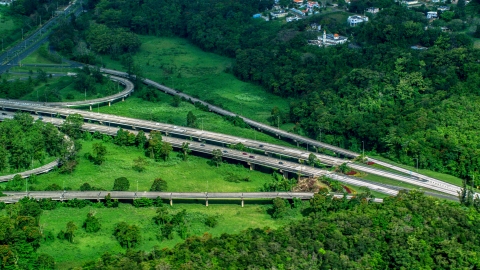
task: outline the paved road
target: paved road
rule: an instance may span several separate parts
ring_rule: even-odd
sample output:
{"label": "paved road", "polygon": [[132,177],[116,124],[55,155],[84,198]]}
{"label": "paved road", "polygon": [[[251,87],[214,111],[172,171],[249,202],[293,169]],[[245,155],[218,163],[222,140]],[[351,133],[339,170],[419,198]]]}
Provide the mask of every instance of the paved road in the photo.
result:
{"label": "paved road", "polygon": [[[280,198],[289,199],[298,198],[304,200],[311,199],[315,193],[297,192],[256,192],[234,193],[216,193],[170,192],[141,192],[119,191],[34,191],[30,192],[4,192],[8,197],[0,197],[0,201],[7,203],[14,203],[27,196],[36,199],[50,199],[59,201],[75,199],[86,200],[102,200],[110,193],[111,199],[128,200],[132,200],[140,198],[146,198],[155,199],[159,197],[162,199],[168,200],[172,203],[173,199],[191,199],[196,200],[201,199],[207,201],[207,207],[208,205],[208,200],[235,199],[242,201],[242,207],[244,200],[261,199],[269,199]],[[343,198],[343,194],[331,194],[336,198]],[[373,202],[381,203],[384,200],[376,198]],[[347,196],[347,200],[355,197],[353,196]]]}
{"label": "paved road", "polygon": [[48,35],[49,34],[45,35],[51,28],[55,26],[61,16],[68,16],[71,12],[75,12],[75,16],[76,15],[80,14],[81,10],[80,8],[75,10],[75,4],[71,4],[64,10],[64,14],[56,16],[51,19],[45,23],[42,27],[26,38],[2,54],[0,56],[0,74],[6,72],[11,66],[18,65],[20,61],[30,54],[36,50],[44,43],[48,40]]}
{"label": "paved road", "polygon": [[[302,143],[317,148],[324,148],[347,157],[356,158],[360,156],[360,154],[344,149],[284,131],[255,121],[228,111],[173,89],[157,83],[148,79],[144,79],[143,82],[168,94],[179,96],[193,103],[199,103],[209,108],[209,110],[225,116],[239,116],[249,125],[256,128],[284,138],[288,138],[298,143]],[[383,166],[402,172],[407,173],[416,178],[401,176],[381,170],[381,175],[397,180],[425,187],[443,192],[447,191],[448,194],[456,195],[460,188],[452,184],[417,173],[374,159],[368,157],[368,160]],[[372,169],[364,166],[348,164],[349,166],[359,170],[375,174],[379,173],[379,169]],[[115,76],[128,77],[127,73],[109,69],[101,69],[101,71]],[[325,157],[318,156],[321,162],[332,165],[337,165],[341,160],[330,157],[331,162],[327,163]],[[303,155],[307,155],[307,159],[310,152],[304,152]]]}
{"label": "paved road", "polygon": [[[282,172],[294,173],[295,175],[300,174],[306,176],[326,176],[344,183],[360,187],[365,186],[372,190],[393,196],[397,194],[400,188],[393,188],[390,186],[372,182],[367,182],[356,178],[336,174],[329,171],[279,159],[261,155],[248,153],[214,145],[177,138],[164,136],[162,140],[172,144],[173,147],[180,149],[183,143],[190,143],[189,147],[192,151],[211,155],[214,149],[219,149],[222,153],[222,157],[230,159],[245,162],[253,169],[255,165],[278,169]],[[84,123],[81,129],[92,132],[97,131],[104,134],[115,136],[120,128],[88,123]],[[59,127],[63,123],[64,119],[60,118],[42,116],[42,121],[51,123]],[[1,111],[0,120],[3,118],[11,118],[14,113]],[[137,130],[127,130],[135,134]],[[34,116],[36,121],[41,116]],[[52,164],[50,169],[56,167]]]}
{"label": "paved road", "polygon": [[[106,124],[125,127],[133,129],[141,129],[147,131],[156,130],[161,131],[167,135],[174,135],[183,139],[195,138],[201,141],[205,141],[216,142],[222,144],[235,144],[241,142],[249,148],[251,144],[253,148],[262,149],[266,148],[265,145],[277,149],[271,153],[293,156],[293,153],[299,152],[308,157],[309,153],[286,147],[281,147],[264,143],[259,141],[247,140],[243,138],[185,127],[179,127],[167,124],[131,118],[72,109],[56,108],[39,105],[38,103],[26,101],[13,101],[0,99],[0,106],[3,109],[7,108],[14,111],[18,110],[31,112],[48,116],[59,115],[63,117],[76,113],[81,114],[86,121],[91,121]],[[408,181],[412,183],[426,187],[430,189],[456,196],[460,188],[450,184],[440,185],[433,185],[432,183],[414,180],[407,177],[401,177],[404,181]],[[376,169],[365,167],[364,170],[371,169],[372,172],[378,171]]]}

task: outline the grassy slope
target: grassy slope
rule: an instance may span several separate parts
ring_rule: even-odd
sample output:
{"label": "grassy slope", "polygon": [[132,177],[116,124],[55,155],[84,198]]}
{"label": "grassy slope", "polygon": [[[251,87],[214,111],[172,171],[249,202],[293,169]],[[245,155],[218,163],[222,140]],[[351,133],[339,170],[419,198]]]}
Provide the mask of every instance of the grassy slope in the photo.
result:
{"label": "grassy slope", "polygon": [[[199,96],[202,100],[214,100],[216,104],[221,104],[229,110],[262,122],[266,122],[272,108],[276,105],[283,110],[288,111],[288,101],[272,94],[265,92],[261,87],[238,80],[231,74],[223,71],[233,63],[231,59],[211,53],[204,52],[184,39],[176,38],[141,36],[142,44],[140,52],[135,55],[135,61],[141,68],[145,77],[195,96]],[[123,70],[122,65],[104,56],[106,67],[115,69]]]}
{"label": "grassy slope", "polygon": [[[266,181],[270,181],[271,175],[257,171],[252,171],[240,165],[224,164],[217,168],[208,164],[209,159],[193,156],[186,162],[179,159],[176,152],[171,152],[171,160],[167,162],[158,162],[148,159],[148,165],[145,172],[137,172],[132,169],[133,160],[143,155],[143,151],[133,147],[120,147],[110,143],[104,143],[107,148],[106,162],[99,166],[95,165],[83,157],[85,153],[92,152],[92,144],[100,141],[93,141],[83,142],[83,147],[80,153],[80,162],[73,174],[67,175],[56,172],[37,176],[38,182],[34,187],[38,190],[42,190],[50,184],[56,184],[78,190],[83,183],[87,182],[94,186],[108,190],[112,188],[114,179],[123,176],[130,180],[130,190],[135,192],[137,180],[139,192],[149,190],[154,179],[160,177],[168,182],[168,191],[189,192],[206,192],[208,183],[208,192],[240,192],[259,191]],[[238,183],[227,182],[223,179],[228,171],[242,177],[249,177],[251,181]]]}
{"label": "grassy slope", "polygon": [[[39,223],[44,227],[44,231],[51,231],[56,235],[61,229],[65,230],[67,222],[74,221],[79,229],[90,210],[96,211],[96,216],[100,218],[102,229],[96,233],[88,234],[82,229],[77,230],[74,244],[56,239],[53,243],[42,244],[37,252],[51,254],[55,259],[58,269],[66,269],[70,267],[80,266],[84,262],[98,258],[102,254],[107,251],[112,253],[125,252],[112,235],[115,224],[122,221],[139,226],[143,240],[137,249],[149,251],[155,246],[164,247],[172,247],[183,240],[175,234],[174,239],[160,242],[156,238],[158,227],[151,221],[155,213],[155,208],[136,208],[127,204],[120,204],[119,209],[98,209],[87,207],[83,209],[61,208],[50,211],[44,211]],[[203,202],[188,204],[178,204],[173,203],[172,210],[176,212],[182,209],[187,209],[187,213],[194,215],[211,215],[218,216],[219,223],[217,227],[210,228],[198,222],[194,222],[190,224],[192,234],[199,235],[208,232],[216,236],[226,233],[237,233],[248,228],[261,228],[268,227],[277,228],[285,224],[292,219],[298,219],[300,216],[278,220],[274,220],[265,212],[269,206],[263,205],[249,205],[247,201],[245,207],[241,208],[238,201],[234,205],[216,204],[211,201],[209,207],[205,207]]]}

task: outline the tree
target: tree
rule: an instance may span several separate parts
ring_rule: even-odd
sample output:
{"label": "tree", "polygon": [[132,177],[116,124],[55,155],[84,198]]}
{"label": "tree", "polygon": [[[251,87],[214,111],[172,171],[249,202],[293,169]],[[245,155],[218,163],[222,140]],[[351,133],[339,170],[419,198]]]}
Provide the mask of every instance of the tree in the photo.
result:
{"label": "tree", "polygon": [[141,172],[145,171],[147,164],[148,166],[148,161],[143,157],[138,157],[138,158],[133,160],[134,162],[133,166],[132,167],[135,171],[140,172]]}
{"label": "tree", "polygon": [[97,217],[95,217],[95,212],[92,212],[92,211],[87,214],[87,218],[84,222],[82,226],[85,230],[87,233],[96,232],[100,230],[101,229],[101,225]]}
{"label": "tree", "polygon": [[145,154],[156,161],[159,161],[161,157],[162,137],[160,132],[156,131],[152,131],[150,134],[150,138],[147,143]]}
{"label": "tree", "polygon": [[153,183],[150,189],[150,191],[166,191],[167,189],[167,182],[164,180],[160,178],[156,178]]}
{"label": "tree", "polygon": [[95,155],[93,158],[94,164],[99,165],[101,165],[105,160],[105,156],[107,152],[107,150],[105,146],[103,144],[99,143],[94,143],[93,146],[93,152]]}
{"label": "tree", "polygon": [[136,146],[142,149],[144,148],[147,142],[147,139],[144,131],[142,130],[140,130],[137,134],[135,140]]}
{"label": "tree", "polygon": [[0,172],[8,168],[8,152],[4,147],[0,145]]}
{"label": "tree", "polygon": [[189,111],[187,115],[187,126],[189,127],[193,127],[194,129],[197,125],[196,123],[197,117],[191,112],[193,111]]}
{"label": "tree", "polygon": [[170,153],[173,149],[170,143],[166,142],[162,142],[160,150],[160,155],[166,162],[169,158],[169,155]]}
{"label": "tree", "polygon": [[213,164],[217,165],[215,166],[218,167],[222,162],[222,153],[220,149],[214,149],[212,152],[212,160]]}
{"label": "tree", "polygon": [[272,215],[272,217],[276,219],[279,218],[284,217],[285,215],[288,211],[290,207],[287,201],[281,198],[278,197],[273,200]]}
{"label": "tree", "polygon": [[188,156],[191,151],[189,147],[190,143],[186,142],[182,143],[182,157],[185,162],[188,158]]}
{"label": "tree", "polygon": [[318,160],[318,159],[316,155],[312,153],[310,153],[308,159],[308,163],[309,165],[314,167],[317,164]]}
{"label": "tree", "polygon": [[84,122],[83,116],[79,114],[72,114],[68,116],[67,116],[66,120],[63,123],[60,130],[70,137],[74,139],[77,139],[81,137],[82,133],[82,132],[81,128]]}
{"label": "tree", "polygon": [[172,218],[172,216],[166,208],[162,206],[163,207],[158,207],[156,211],[156,215],[153,219],[156,224],[160,225],[164,225],[168,223],[169,223]]}
{"label": "tree", "polygon": [[139,244],[140,240],[141,242],[141,237],[139,228],[135,225],[129,225],[125,222],[121,222],[116,224],[113,235],[114,235],[122,247],[127,248],[132,248]]}
{"label": "tree", "polygon": [[179,107],[181,103],[181,100],[179,96],[175,95],[172,98],[172,106],[175,107]]}
{"label": "tree", "polygon": [[70,243],[73,243],[75,234],[75,232],[77,229],[77,227],[73,221],[69,221],[66,226],[65,237]]}
{"label": "tree", "polygon": [[53,257],[47,254],[42,253],[40,254],[39,254],[35,263],[34,269],[44,270],[48,270],[55,269],[55,262]]}
{"label": "tree", "polygon": [[129,189],[130,185],[130,184],[127,178],[125,177],[121,177],[114,180],[114,185],[112,189],[114,191],[126,191]]}

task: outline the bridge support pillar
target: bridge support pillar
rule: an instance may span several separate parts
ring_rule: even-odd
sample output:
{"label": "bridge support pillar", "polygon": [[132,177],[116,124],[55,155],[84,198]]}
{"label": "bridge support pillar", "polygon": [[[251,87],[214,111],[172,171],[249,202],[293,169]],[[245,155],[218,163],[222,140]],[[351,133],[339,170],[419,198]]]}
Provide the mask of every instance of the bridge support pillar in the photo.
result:
{"label": "bridge support pillar", "polygon": [[288,172],[287,171],[283,171],[283,177],[284,179],[288,179]]}
{"label": "bridge support pillar", "polygon": [[297,140],[296,144],[297,142],[297,147],[299,147],[299,142]]}
{"label": "bridge support pillar", "polygon": [[124,97],[122,97],[122,103],[124,101]]}
{"label": "bridge support pillar", "polygon": [[255,164],[251,163],[249,163],[250,166],[250,170],[254,170],[255,168]]}
{"label": "bridge support pillar", "polygon": [[90,105],[90,111],[92,111],[92,105]]}
{"label": "bridge support pillar", "polygon": [[173,206],[173,201],[171,197],[170,200],[170,206]]}
{"label": "bridge support pillar", "polygon": [[111,101],[109,101],[108,104],[109,108],[111,105]]}
{"label": "bridge support pillar", "polygon": [[241,206],[243,209],[244,205],[244,199],[242,197],[241,202]]}
{"label": "bridge support pillar", "polygon": [[206,207],[208,207],[208,198],[206,198]]}
{"label": "bridge support pillar", "polygon": [[271,157],[273,155],[269,152],[265,152],[265,155],[266,153],[268,157]]}

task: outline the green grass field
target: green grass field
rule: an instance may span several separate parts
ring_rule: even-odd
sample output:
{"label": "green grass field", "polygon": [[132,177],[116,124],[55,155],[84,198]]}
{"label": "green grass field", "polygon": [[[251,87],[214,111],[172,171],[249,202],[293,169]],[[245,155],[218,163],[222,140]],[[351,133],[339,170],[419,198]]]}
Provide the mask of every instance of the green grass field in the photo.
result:
{"label": "green grass field", "polygon": [[225,119],[221,116],[214,113],[202,111],[189,102],[182,102],[178,108],[171,105],[172,101],[172,96],[164,94],[160,94],[161,100],[157,102],[148,102],[136,97],[130,97],[123,102],[115,102],[111,107],[105,106],[93,109],[99,112],[155,121],[173,124],[180,126],[186,126],[186,116],[190,110],[197,118],[197,128],[227,134],[238,136],[251,139],[255,139],[267,142],[293,147],[295,147],[289,143],[253,129],[249,129],[237,127]]}
{"label": "green grass field", "polygon": [[[58,269],[66,269],[81,266],[84,262],[97,259],[102,254],[107,251],[111,253],[125,252],[112,235],[116,223],[124,221],[139,226],[143,240],[138,247],[139,250],[151,251],[154,246],[165,247],[171,247],[183,241],[176,233],[173,240],[157,241],[156,234],[159,229],[152,219],[155,215],[155,208],[136,208],[128,204],[120,204],[118,209],[84,207],[83,209],[69,208],[61,208],[43,212],[40,222],[45,232],[50,231],[55,235],[61,230],[65,230],[66,222],[73,221],[79,228],[76,232],[75,243],[71,243],[57,239],[51,243],[45,243],[38,249],[38,253],[46,253],[54,257]],[[294,219],[300,219],[301,215],[275,220],[266,213],[270,205],[249,205],[247,200],[243,209],[238,201],[231,204],[220,204],[210,201],[209,207],[205,207],[204,202],[184,204],[176,204],[174,200],[173,207],[169,208],[175,212],[185,208],[190,217],[194,217],[209,215],[218,217],[219,224],[214,228],[210,228],[194,219],[190,224],[190,234],[202,236],[206,231],[214,236],[219,236],[224,233],[237,233],[248,228],[262,228],[266,227],[277,228]],[[86,233],[81,227],[87,214],[91,210],[95,211],[103,228],[97,233]]]}
{"label": "green grass field", "polygon": [[[141,36],[142,44],[139,52],[134,57],[137,64],[142,68],[143,76],[170,87],[177,89],[206,101],[213,101],[217,104],[221,104],[229,110],[259,121],[266,123],[272,108],[276,106],[287,112],[289,100],[284,99],[266,92],[259,86],[240,81],[231,74],[224,71],[233,64],[231,59],[211,53],[204,52],[184,39],[177,38]],[[114,61],[107,57],[103,57],[104,64],[109,68],[120,70],[125,70],[118,61]]]}
{"label": "green grass field", "polygon": [[[99,166],[94,164],[84,158],[84,154],[92,151],[92,144],[100,141],[95,140],[91,141],[83,141],[83,147],[80,153],[80,162],[76,169],[71,175],[61,174],[57,171],[37,176],[37,183],[33,185],[36,190],[43,190],[48,186],[52,184],[69,187],[77,191],[83,183],[87,182],[92,185],[107,190],[112,190],[114,179],[123,176],[130,180],[130,191],[137,191],[137,180],[139,191],[148,191],[154,179],[160,177],[168,182],[168,191],[187,192],[243,192],[258,191],[272,177],[267,173],[250,170],[241,165],[223,163],[220,167],[209,166],[209,159],[191,155],[186,163],[177,157],[177,152],[172,152],[170,160],[166,162],[158,162],[148,159],[148,165],[144,172],[137,172],[132,169],[134,159],[144,155],[142,151],[134,147],[121,147],[108,142],[104,144],[107,148],[106,162]],[[228,172],[243,178],[249,177],[250,182],[233,183],[223,180]]]}
{"label": "green grass field", "polygon": [[[33,53],[29,55],[23,60],[22,59],[22,64],[47,64],[58,65],[57,63],[53,62],[46,58],[42,56],[38,53],[38,49],[33,52]],[[49,44],[45,45],[48,46],[48,45]]]}

